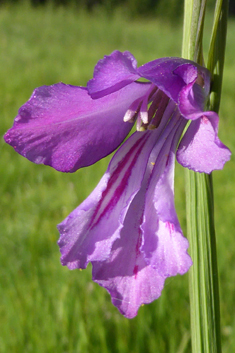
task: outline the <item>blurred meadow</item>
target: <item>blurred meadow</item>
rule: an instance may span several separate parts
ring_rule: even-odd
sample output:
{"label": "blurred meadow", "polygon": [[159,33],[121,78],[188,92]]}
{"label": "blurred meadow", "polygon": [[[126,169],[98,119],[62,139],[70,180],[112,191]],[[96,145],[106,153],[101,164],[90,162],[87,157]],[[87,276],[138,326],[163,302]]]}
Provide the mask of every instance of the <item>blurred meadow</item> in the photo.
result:
{"label": "blurred meadow", "polygon": [[[112,304],[106,291],[91,281],[91,267],[83,271],[71,271],[61,266],[59,249],[57,245],[58,235],[56,227],[92,190],[106,169],[109,159],[104,159],[95,165],[72,174],[62,174],[49,167],[33,164],[17,154],[12,148],[3,142],[2,136],[11,125],[19,107],[28,100],[34,88],[41,85],[49,85],[60,81],[75,85],[84,85],[92,77],[94,65],[105,55],[116,49],[132,51],[139,65],[162,56],[181,56],[182,25],[156,19],[132,18],[119,9],[110,16],[99,10],[89,13],[69,7],[57,7],[47,6],[34,8],[24,4],[0,7],[0,45],[1,49],[0,64],[0,150],[0,208],[1,212],[0,225],[1,240],[0,257],[0,353],[91,353],[96,352],[127,353],[190,353],[190,320],[187,275],[174,277],[167,281],[161,297],[152,304],[141,307],[137,317],[131,320],[124,318]],[[218,247],[218,263],[220,276],[221,314],[223,352],[235,352],[235,248],[234,244],[235,230],[235,196],[234,177],[235,173],[234,92],[235,71],[234,46],[235,20],[230,19],[228,27],[228,35],[222,100],[220,114],[220,138],[233,152],[232,158],[222,171],[214,172],[215,216]],[[176,206],[182,227],[186,236],[185,215],[184,169],[176,165]],[[205,32],[209,34],[212,19],[209,15]],[[208,45],[209,37],[205,37],[205,49]]]}

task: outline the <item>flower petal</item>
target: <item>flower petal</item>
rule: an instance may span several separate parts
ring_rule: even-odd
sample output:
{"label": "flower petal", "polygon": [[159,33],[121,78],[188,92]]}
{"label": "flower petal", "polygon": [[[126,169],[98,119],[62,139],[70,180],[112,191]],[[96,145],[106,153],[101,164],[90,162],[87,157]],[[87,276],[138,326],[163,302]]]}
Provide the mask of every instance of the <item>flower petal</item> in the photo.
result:
{"label": "flower petal", "polygon": [[63,221],[58,227],[61,234],[59,244],[62,256],[61,259],[63,265],[67,265],[70,269],[79,268],[84,268],[89,261],[103,261],[109,256],[113,242],[120,237],[120,231],[123,226],[123,220],[130,204],[135,195],[140,189],[147,163],[149,154],[155,143],[154,135],[149,132],[144,133],[134,133],[121,147],[115,154],[110,163],[107,171],[96,188],[86,200]]}
{"label": "flower petal", "polygon": [[[174,148],[168,153],[166,145],[161,158],[157,158],[156,164],[146,196],[146,205],[143,220],[141,227],[144,235],[141,250],[144,252],[147,263],[157,270],[160,275],[164,277],[174,276],[178,274],[183,274],[187,272],[192,264],[192,261],[187,252],[188,246],[188,242],[182,233],[177,216],[174,204],[174,163],[175,155]],[[159,169],[164,171],[159,175]]]}
{"label": "flower petal", "polygon": [[118,308],[120,312],[128,318],[132,318],[137,315],[137,311],[142,304],[146,304],[151,302],[159,297],[163,288],[165,277],[158,274],[158,271],[147,265],[143,255],[139,250],[141,242],[141,232],[139,227],[141,222],[143,209],[142,209],[145,193],[140,191],[131,204],[126,215],[124,224],[120,234],[120,238],[114,244],[109,259],[103,262],[93,262],[93,280],[108,290],[112,298],[112,303]]}
{"label": "flower petal", "polygon": [[180,58],[168,58],[161,58],[148,63],[138,68],[137,71],[141,77],[143,77],[149,80],[153,83],[166,94],[169,98],[173,99],[178,104],[178,96],[182,88],[186,86],[195,80],[198,75],[202,75],[208,91],[208,86],[210,75],[208,70],[189,60],[184,59]]}
{"label": "flower petal", "polygon": [[92,100],[88,94],[85,88],[68,85],[60,83],[50,86],[43,86],[36,89],[28,102],[21,107],[18,115],[13,126],[5,135],[5,141],[11,145],[19,153],[35,163],[40,163],[52,166],[57,170],[65,172],[73,172],[82,167],[90,165],[107,155],[117,148],[129,132],[132,127],[132,123],[124,123],[123,118],[126,112],[133,100],[145,94],[150,85],[144,85],[133,83],[113,94],[98,100]]}
{"label": "flower petal", "polygon": [[94,78],[89,81],[87,85],[88,91],[92,98],[99,98],[114,92],[136,80],[140,77],[136,72],[137,63],[134,57],[131,53],[127,51],[123,53],[118,51],[114,51],[111,55],[105,57],[97,63],[94,72]]}
{"label": "flower petal", "polygon": [[182,89],[179,95],[179,110],[182,115],[187,119],[195,120],[196,119],[200,118],[204,110],[204,106],[206,101],[206,95],[205,91],[200,85],[196,83],[196,78],[195,80],[186,86],[182,88]]}
{"label": "flower petal", "polygon": [[133,55],[129,52],[122,53],[118,51],[114,51],[112,54],[99,61],[95,68],[93,79],[88,82],[88,91],[92,98],[99,98],[116,91],[121,88],[142,77],[147,79],[153,83],[169,97],[177,103],[178,101],[178,95],[181,89],[193,81],[199,76],[202,80],[206,94],[209,92],[210,74],[207,69],[189,60],[175,57],[170,57],[162,58],[152,61],[137,68],[137,64]]}
{"label": "flower petal", "polygon": [[[120,236],[113,245],[109,259],[101,263],[93,262],[93,279],[108,290],[111,295],[113,304],[128,318],[134,317],[137,313],[139,306],[145,303],[149,303],[160,296],[166,278],[173,275],[185,273],[193,263],[187,253],[188,242],[182,235],[174,207],[173,192],[174,154],[168,155],[172,145],[174,151],[185,123],[176,112],[170,123],[166,125],[160,124],[161,134],[157,129],[151,132],[156,140],[148,160],[148,164],[140,189],[130,204],[126,214]],[[164,120],[168,120],[169,116],[165,116]]]}
{"label": "flower petal", "polygon": [[218,139],[218,121],[219,119],[217,114],[213,112],[204,112],[202,117],[198,120],[192,121],[181,141],[176,155],[178,162],[182,165],[197,172],[211,173],[213,170],[222,169],[225,163],[230,159],[231,153],[229,149]]}
{"label": "flower petal", "polygon": [[196,81],[198,85],[200,85],[203,89],[205,93],[205,97],[206,95],[207,97],[210,91],[210,74],[209,70],[204,67],[200,66],[197,64],[191,61],[190,63],[186,63],[181,65],[176,68],[173,72],[182,78],[186,85],[188,85]]}

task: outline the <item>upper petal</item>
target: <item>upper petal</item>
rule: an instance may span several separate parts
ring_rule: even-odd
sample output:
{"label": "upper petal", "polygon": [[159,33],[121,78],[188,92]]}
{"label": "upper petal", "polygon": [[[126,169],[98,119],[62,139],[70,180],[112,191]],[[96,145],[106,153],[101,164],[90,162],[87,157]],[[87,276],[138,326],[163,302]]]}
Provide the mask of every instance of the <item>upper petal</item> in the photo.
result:
{"label": "upper petal", "polygon": [[204,88],[197,83],[197,78],[195,78],[195,80],[187,85],[188,86],[183,87],[180,93],[179,94],[178,105],[180,113],[187,119],[194,120],[200,118],[204,109],[207,98],[207,94]]}
{"label": "upper petal", "polygon": [[211,173],[213,170],[222,169],[225,163],[230,159],[231,153],[229,149],[218,139],[218,115],[213,112],[204,112],[201,118],[191,122],[179,145],[176,157],[178,162],[184,166],[197,172]]}
{"label": "upper petal", "polygon": [[23,105],[20,109],[13,126],[5,135],[5,141],[11,145],[19,153],[33,162],[49,165],[57,170],[65,172],[73,172],[82,167],[90,165],[112,152],[124,139],[132,127],[132,123],[123,123],[123,117],[126,111],[134,99],[142,96],[147,90],[149,85],[143,85],[134,83],[106,97],[96,100],[92,100],[85,88],[59,83],[51,86],[43,86],[36,89],[28,102]]}
{"label": "upper petal", "polygon": [[205,68],[204,68],[189,60],[184,59],[175,57],[169,57],[167,58],[161,58],[150,62],[138,68],[137,71],[141,77],[143,77],[149,80],[156,85],[169,97],[178,103],[178,98],[179,94],[183,87],[184,87],[195,81],[195,80],[199,75],[203,77],[205,90],[207,92],[209,87],[210,77],[209,71]]}
{"label": "upper petal", "polygon": [[97,63],[96,67],[95,67],[93,79],[90,80],[87,85],[88,91],[92,98],[99,98],[103,96],[114,92],[136,80],[140,77],[139,76],[136,71],[137,62],[134,57],[131,53],[127,51],[123,53],[118,51],[114,51],[111,55],[105,57]]}
{"label": "upper petal", "polygon": [[[192,61],[181,58],[171,57],[162,58],[152,61],[137,68],[135,59],[130,52],[126,52],[122,53],[118,51],[114,51],[112,54],[99,61],[95,68],[94,74],[94,78],[87,83],[88,91],[92,98],[99,98],[115,91],[142,77],[147,79],[153,83],[178,104],[180,92],[185,88],[184,97],[189,95],[189,91],[193,90],[196,91],[195,100],[190,104],[201,108],[204,105],[205,99],[209,93],[210,83],[210,74],[208,70]],[[183,109],[182,108],[182,113],[184,116]]]}

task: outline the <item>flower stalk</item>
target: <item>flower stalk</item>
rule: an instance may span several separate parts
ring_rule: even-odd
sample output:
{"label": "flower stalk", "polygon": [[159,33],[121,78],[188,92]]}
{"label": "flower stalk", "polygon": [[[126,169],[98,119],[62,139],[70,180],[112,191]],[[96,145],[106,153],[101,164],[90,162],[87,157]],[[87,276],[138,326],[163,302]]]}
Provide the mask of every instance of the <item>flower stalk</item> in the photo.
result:
{"label": "flower stalk", "polygon": [[[216,247],[216,242],[214,222],[213,190],[212,175],[201,174],[186,170],[186,192],[187,214],[187,224],[188,236],[190,244],[190,253],[194,264],[190,270],[189,279],[190,302],[191,312],[191,331],[192,353],[221,353],[220,318],[219,292]],[[219,0],[216,4],[211,40],[208,58],[208,68],[212,75],[212,83],[209,107],[218,113],[220,100],[224,59],[226,36],[228,1]],[[203,63],[202,40],[206,0],[185,0],[185,12],[182,56],[188,59],[194,60],[201,64]]]}

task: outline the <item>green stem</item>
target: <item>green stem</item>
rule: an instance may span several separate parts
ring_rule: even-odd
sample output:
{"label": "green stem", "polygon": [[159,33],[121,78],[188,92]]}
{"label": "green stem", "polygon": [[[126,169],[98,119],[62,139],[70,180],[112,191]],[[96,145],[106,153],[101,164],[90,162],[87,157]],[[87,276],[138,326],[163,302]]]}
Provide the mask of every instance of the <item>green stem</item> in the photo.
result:
{"label": "green stem", "polygon": [[221,353],[220,327],[219,291],[218,284],[218,275],[216,253],[216,243],[214,225],[213,197],[212,176],[204,174],[197,173],[188,170],[186,171],[187,209],[187,222],[188,236],[190,244],[190,251],[193,261],[193,265],[190,271],[189,280],[190,301],[191,313],[191,330],[192,352],[195,353]]}
{"label": "green stem", "polygon": [[[190,304],[191,310],[191,331],[192,353],[221,353],[220,320],[219,293],[216,248],[216,243],[214,223],[213,190],[212,175],[201,174],[186,170],[186,192],[187,214],[187,228],[190,245],[190,251],[193,261],[193,265],[190,270],[189,277]],[[216,4],[214,22],[208,59],[208,67],[212,74],[212,93],[210,99],[210,110],[218,111],[220,101],[226,34],[228,0],[218,0]],[[185,0],[184,26],[183,39],[182,56],[197,62],[203,65],[202,39],[206,0]]]}
{"label": "green stem", "polygon": [[202,46],[203,30],[206,2],[208,0],[185,0],[184,7],[184,23],[183,34],[182,55],[183,57],[194,61],[200,63],[198,64],[203,64]]}
{"label": "green stem", "polygon": [[210,109],[218,112],[219,110],[221,94],[223,74],[224,63],[226,43],[227,28],[228,10],[228,6],[229,0],[217,0],[216,5],[212,32],[209,51],[207,67],[210,71],[212,75],[212,83],[210,101]]}

